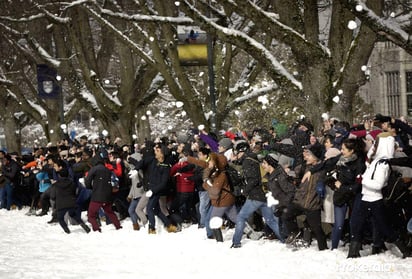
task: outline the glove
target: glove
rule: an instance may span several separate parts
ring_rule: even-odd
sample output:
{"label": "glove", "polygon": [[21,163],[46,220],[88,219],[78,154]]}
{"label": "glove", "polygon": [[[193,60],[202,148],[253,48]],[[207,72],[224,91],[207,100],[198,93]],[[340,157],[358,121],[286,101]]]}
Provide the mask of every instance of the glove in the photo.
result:
{"label": "glove", "polygon": [[274,198],[271,192],[268,192],[266,195],[267,202],[267,206],[270,207],[274,206],[275,205],[279,204],[279,201]]}
{"label": "glove", "polygon": [[318,182],[316,186],[316,192],[319,197],[319,198],[324,199],[325,197],[326,192],[324,183],[322,182]]}
{"label": "glove", "polygon": [[182,157],[179,159],[179,163],[182,163],[187,161],[187,157]]}
{"label": "glove", "polygon": [[391,122],[391,117],[387,116],[383,116],[382,114],[376,114],[374,120],[381,122],[381,123],[386,122]]}
{"label": "glove", "polygon": [[121,159],[119,158],[116,159],[116,164],[120,164],[121,163]]}
{"label": "glove", "polygon": [[80,180],[78,180],[80,184],[84,187],[85,187],[85,180],[82,176],[81,178],[78,179]]}
{"label": "glove", "polygon": [[138,171],[136,170],[130,170],[128,174],[129,178],[131,178],[132,180],[132,178],[137,176],[138,175]]}
{"label": "glove", "polygon": [[153,194],[154,193],[150,190],[149,190],[145,193],[146,197],[150,198]]}

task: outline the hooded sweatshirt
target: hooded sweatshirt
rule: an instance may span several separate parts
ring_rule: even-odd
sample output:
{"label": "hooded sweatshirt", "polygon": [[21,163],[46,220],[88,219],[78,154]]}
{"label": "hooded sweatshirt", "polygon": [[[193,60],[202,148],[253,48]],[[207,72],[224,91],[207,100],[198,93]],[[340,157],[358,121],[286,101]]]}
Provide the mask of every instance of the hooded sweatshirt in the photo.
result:
{"label": "hooded sweatshirt", "polygon": [[393,158],[395,150],[395,139],[391,136],[386,137],[379,137],[378,144],[374,155],[373,160],[366,170],[362,176],[362,201],[372,202],[377,201],[383,198],[381,190],[387,184],[390,173],[390,168],[388,162],[381,159],[388,159]]}

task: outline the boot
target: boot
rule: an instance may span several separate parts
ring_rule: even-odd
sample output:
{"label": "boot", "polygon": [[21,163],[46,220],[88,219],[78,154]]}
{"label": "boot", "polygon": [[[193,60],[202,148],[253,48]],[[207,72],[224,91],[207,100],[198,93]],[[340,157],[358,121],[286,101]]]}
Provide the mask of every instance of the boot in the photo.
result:
{"label": "boot", "polygon": [[399,239],[394,242],[394,243],[398,248],[401,251],[403,258],[410,257],[412,256],[411,251],[406,245],[406,243],[401,239]]}
{"label": "boot", "polygon": [[177,231],[177,227],[175,225],[171,224],[166,227],[167,232],[172,233],[178,232]]}
{"label": "boot", "polygon": [[148,233],[149,234],[156,234],[156,229],[154,228],[150,228],[149,226]]}
{"label": "boot", "polygon": [[384,253],[387,249],[384,245],[382,246],[372,246],[372,255],[376,255],[382,253]]}
{"label": "boot", "polygon": [[223,242],[223,237],[221,229],[213,229],[212,232],[213,230],[213,234],[217,242]]}
{"label": "boot", "polygon": [[136,231],[140,230],[140,227],[138,223],[134,223],[136,224],[133,224],[133,230],[137,230]]}
{"label": "boot", "polygon": [[88,233],[92,230],[84,223],[81,223],[80,225],[84,230],[87,234]]}
{"label": "boot", "polygon": [[351,241],[350,243],[349,250],[347,258],[356,258],[360,257],[360,253],[359,252],[361,247],[361,243],[357,241]]}

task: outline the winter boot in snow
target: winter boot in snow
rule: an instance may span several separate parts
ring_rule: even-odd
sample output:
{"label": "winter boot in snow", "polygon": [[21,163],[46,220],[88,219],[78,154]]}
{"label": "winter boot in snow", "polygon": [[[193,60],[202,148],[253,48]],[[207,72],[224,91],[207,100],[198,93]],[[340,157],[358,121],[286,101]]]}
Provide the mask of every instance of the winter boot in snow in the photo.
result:
{"label": "winter boot in snow", "polygon": [[356,258],[360,257],[360,253],[359,252],[361,247],[361,243],[357,241],[351,241],[350,243],[349,250],[347,258]]}
{"label": "winter boot in snow", "polygon": [[410,257],[412,256],[411,251],[406,245],[406,243],[401,239],[399,239],[394,242],[394,243],[398,248],[401,251],[403,258]]}
{"label": "winter boot in snow", "polygon": [[223,242],[223,237],[221,229],[213,229],[212,232],[213,230],[213,234],[217,242]]}
{"label": "winter boot in snow", "polygon": [[381,246],[372,246],[372,255],[376,255],[382,253],[383,253],[388,250],[387,249],[385,246],[385,245]]}

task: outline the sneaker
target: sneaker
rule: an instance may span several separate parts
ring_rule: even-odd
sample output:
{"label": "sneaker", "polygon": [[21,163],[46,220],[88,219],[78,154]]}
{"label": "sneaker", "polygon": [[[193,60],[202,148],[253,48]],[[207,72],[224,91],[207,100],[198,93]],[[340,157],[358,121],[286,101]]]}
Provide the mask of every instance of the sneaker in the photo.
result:
{"label": "sneaker", "polygon": [[167,232],[172,233],[177,232],[177,227],[171,224],[170,225],[166,227]]}
{"label": "sneaker", "polygon": [[301,233],[300,232],[296,233],[294,233],[292,232],[285,241],[285,244],[291,244],[299,237]]}
{"label": "sneaker", "polygon": [[152,228],[149,228],[148,233],[149,234],[156,234],[156,229]]}
{"label": "sneaker", "polygon": [[140,230],[140,228],[139,224],[135,223],[137,224],[133,224],[133,230],[137,230],[136,231]]}
{"label": "sneaker", "polygon": [[231,244],[233,245],[229,248],[241,248],[241,244],[240,243],[238,244]]}

